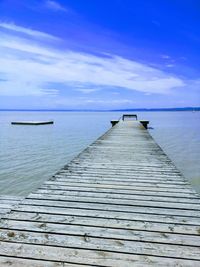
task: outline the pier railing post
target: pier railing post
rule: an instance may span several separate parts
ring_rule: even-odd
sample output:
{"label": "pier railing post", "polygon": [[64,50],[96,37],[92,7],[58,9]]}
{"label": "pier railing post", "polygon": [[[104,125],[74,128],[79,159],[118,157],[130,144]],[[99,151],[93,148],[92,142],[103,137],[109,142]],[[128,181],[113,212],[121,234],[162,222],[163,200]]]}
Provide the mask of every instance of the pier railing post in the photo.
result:
{"label": "pier railing post", "polygon": [[140,120],[140,122],[144,127],[146,130],[148,127],[149,121],[145,120]]}
{"label": "pier railing post", "polygon": [[116,125],[119,121],[120,120],[112,120],[110,121],[112,125],[112,127]]}

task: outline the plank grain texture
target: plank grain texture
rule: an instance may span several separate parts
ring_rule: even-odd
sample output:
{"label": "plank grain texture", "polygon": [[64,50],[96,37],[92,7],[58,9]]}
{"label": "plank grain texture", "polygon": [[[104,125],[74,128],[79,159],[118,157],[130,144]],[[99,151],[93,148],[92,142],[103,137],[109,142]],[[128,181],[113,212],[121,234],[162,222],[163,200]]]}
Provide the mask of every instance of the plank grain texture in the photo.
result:
{"label": "plank grain texture", "polygon": [[200,266],[200,197],[146,130],[138,121],[125,121],[118,123],[93,143],[36,190],[20,201],[0,197],[0,208],[2,216],[0,223],[0,266],[14,266],[52,267],[61,266],[65,267],[98,266],[128,267],[135,266]]}

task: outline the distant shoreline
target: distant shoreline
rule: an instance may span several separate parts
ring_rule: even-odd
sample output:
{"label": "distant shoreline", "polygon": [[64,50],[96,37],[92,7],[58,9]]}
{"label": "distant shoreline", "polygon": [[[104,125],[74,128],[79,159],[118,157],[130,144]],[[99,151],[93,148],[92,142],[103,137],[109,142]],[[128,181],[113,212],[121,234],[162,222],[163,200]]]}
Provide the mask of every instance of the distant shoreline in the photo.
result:
{"label": "distant shoreline", "polygon": [[123,109],[100,110],[96,109],[0,109],[0,112],[6,112],[4,111],[11,112],[137,112],[150,112],[173,111],[171,112],[178,111],[200,111],[200,107],[184,107],[182,108],[149,108]]}

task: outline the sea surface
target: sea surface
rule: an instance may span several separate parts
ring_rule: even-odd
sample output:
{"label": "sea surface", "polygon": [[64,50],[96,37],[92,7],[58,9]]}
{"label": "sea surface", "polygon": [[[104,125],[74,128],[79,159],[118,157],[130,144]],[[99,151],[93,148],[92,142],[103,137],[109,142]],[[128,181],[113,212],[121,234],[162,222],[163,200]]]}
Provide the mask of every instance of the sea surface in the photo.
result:
{"label": "sea surface", "polygon": [[[0,111],[0,194],[21,195],[25,196],[38,187],[92,142],[105,132],[110,126],[110,120],[119,118],[123,112],[28,112]],[[156,141],[184,175],[191,183],[197,192],[200,192],[200,112],[183,111],[181,112],[137,112],[139,119],[149,120],[151,129],[149,131]],[[16,121],[18,120],[54,120],[54,125],[49,125],[33,126],[11,125],[11,121]]]}

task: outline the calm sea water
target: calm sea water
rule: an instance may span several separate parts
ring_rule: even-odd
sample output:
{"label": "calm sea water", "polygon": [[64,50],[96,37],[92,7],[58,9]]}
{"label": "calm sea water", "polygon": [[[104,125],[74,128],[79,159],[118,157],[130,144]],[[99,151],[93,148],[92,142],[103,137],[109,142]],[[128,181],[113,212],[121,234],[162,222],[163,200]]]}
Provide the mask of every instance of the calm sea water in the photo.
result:
{"label": "calm sea water", "polygon": [[[110,126],[110,120],[119,118],[122,114],[118,112],[0,112],[0,194],[26,195],[38,187],[94,140],[105,132]],[[200,192],[200,112],[137,112],[139,119],[145,119],[150,120],[150,132],[154,138],[185,176],[192,184],[196,191]],[[10,122],[17,120],[54,120],[54,125],[30,126],[23,126],[11,125]]]}

